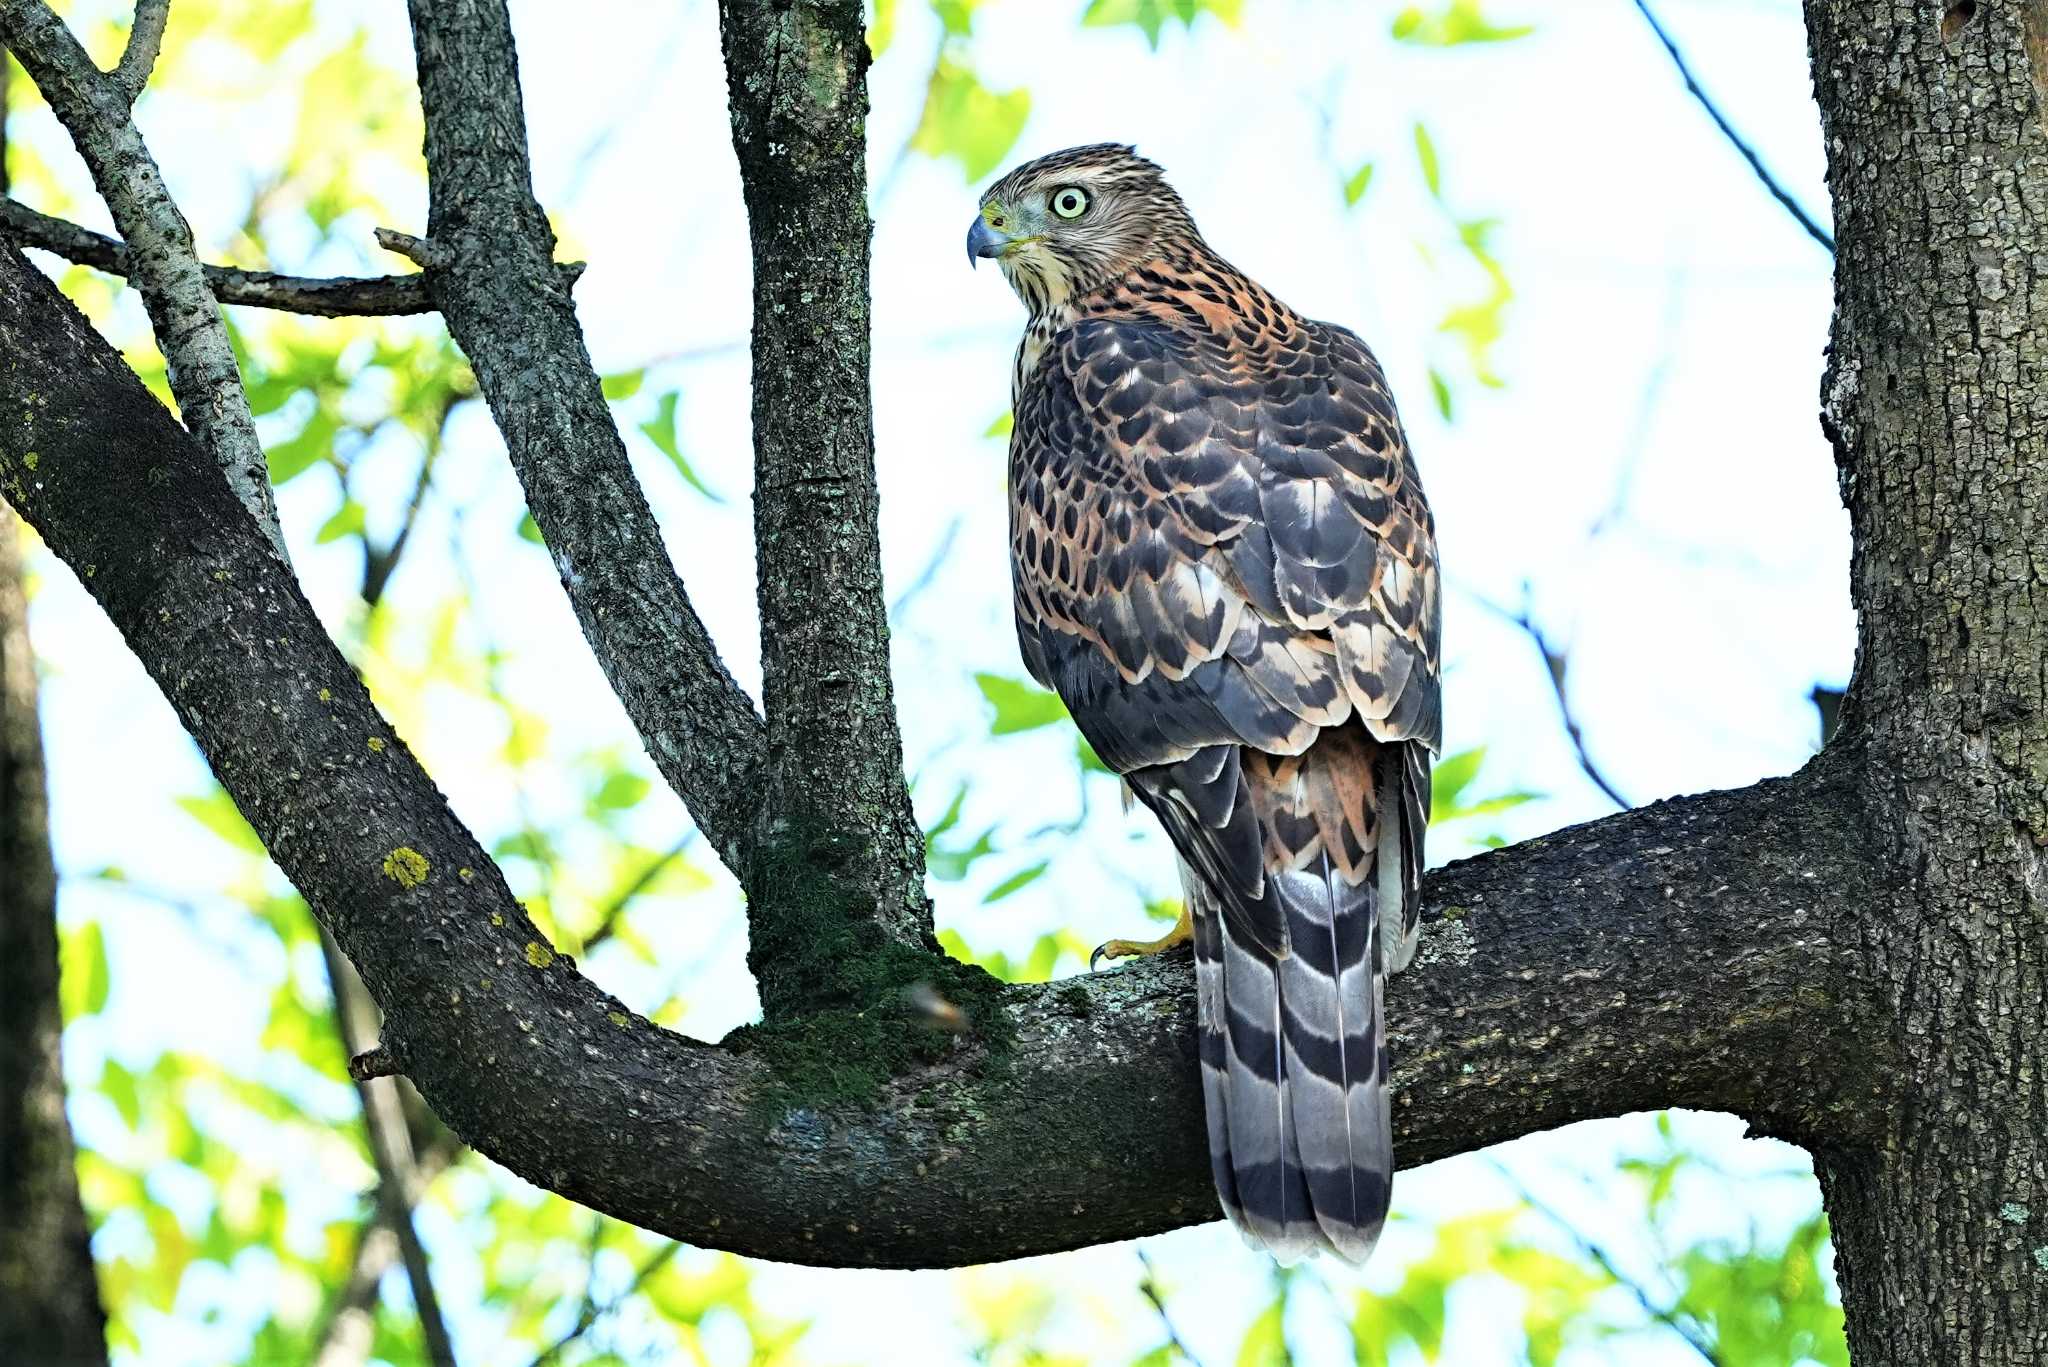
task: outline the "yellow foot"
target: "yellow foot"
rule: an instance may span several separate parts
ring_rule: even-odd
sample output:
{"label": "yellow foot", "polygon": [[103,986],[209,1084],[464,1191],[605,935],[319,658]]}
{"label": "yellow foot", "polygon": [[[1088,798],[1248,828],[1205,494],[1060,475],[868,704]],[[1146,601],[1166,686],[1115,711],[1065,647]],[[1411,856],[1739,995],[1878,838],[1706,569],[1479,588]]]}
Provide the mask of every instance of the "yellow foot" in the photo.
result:
{"label": "yellow foot", "polygon": [[1173,928],[1160,938],[1149,941],[1132,941],[1113,939],[1098,946],[1090,955],[1090,970],[1094,970],[1100,960],[1157,954],[1188,942],[1192,939],[1193,929],[1190,911],[1184,906],[1179,920]]}

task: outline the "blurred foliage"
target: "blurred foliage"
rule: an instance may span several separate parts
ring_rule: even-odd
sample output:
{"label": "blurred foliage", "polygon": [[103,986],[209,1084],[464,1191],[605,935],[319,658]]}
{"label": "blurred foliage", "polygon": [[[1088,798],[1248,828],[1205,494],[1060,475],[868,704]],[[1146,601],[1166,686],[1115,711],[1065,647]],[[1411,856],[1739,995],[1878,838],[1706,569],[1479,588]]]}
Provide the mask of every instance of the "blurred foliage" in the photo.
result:
{"label": "blurred foliage", "polygon": [[[62,931],[68,1070],[111,1339],[122,1361],[310,1362],[328,1337],[376,1220],[376,1183],[315,924],[221,788],[209,784],[169,798],[164,819],[188,829],[194,865],[224,871],[205,893],[153,886],[120,866],[66,870],[67,886],[91,888],[93,914],[68,913]],[[540,540],[532,526],[475,528],[436,483],[437,462],[477,383],[433,320],[318,320],[237,310],[230,325],[276,483],[326,499],[316,542],[353,551],[362,561],[361,594],[331,624],[389,718],[436,773],[478,773],[502,799],[471,817],[543,931],[660,1023],[685,1022],[693,964],[664,963],[659,947],[682,915],[737,928],[739,908],[722,876],[693,859],[693,838],[636,748],[571,743],[519,686],[520,662],[492,640],[476,606],[466,548],[474,537]],[[1662,1146],[1594,1180],[1637,1201],[1650,1252],[1629,1282],[1608,1254],[1524,1203],[1414,1227],[1409,1254],[1375,1264],[1375,1292],[1313,1272],[1277,1273],[1224,1358],[1245,1367],[1293,1361],[1293,1332],[1307,1318],[1350,1342],[1358,1364],[1443,1362],[1474,1295],[1511,1306],[1525,1361],[1548,1365],[1572,1347],[1693,1335],[1726,1364],[1846,1363],[1819,1215],[1781,1239],[1678,1236],[1674,1192],[1715,1175],[1665,1127]],[[488,1361],[787,1363],[836,1360],[739,1257],[684,1249],[536,1190],[475,1157],[421,1112],[414,1139],[436,1168],[416,1211],[462,1344],[493,1344]],[[420,202],[420,116],[409,73],[380,59],[361,20],[306,0],[179,0],[147,102],[169,99],[261,112],[280,152],[245,192],[186,205],[208,255],[249,267],[375,271],[369,228]],[[1091,928],[1119,913],[1171,922],[1179,912],[1073,836],[1120,794],[1055,697],[1018,676],[977,673],[990,742],[1048,745],[1075,797],[1071,819],[1014,832],[960,781],[925,832],[932,879],[997,912],[1035,895],[1065,861],[1092,860],[1104,902],[1085,910]],[[1148,1263],[1077,1298],[1040,1264],[956,1274],[949,1313],[985,1364],[1094,1362],[1089,1325],[1158,1323],[1146,1367],[1185,1359],[1173,1316],[1207,1298],[1201,1283],[1163,1284]],[[1415,121],[1411,148],[1381,148],[1337,173],[1343,202],[1364,212],[1377,175],[1414,172],[1439,216],[1414,228],[1418,251],[1454,298],[1439,326],[1449,350],[1431,375],[1446,417],[1460,377],[1500,385],[1490,360],[1513,291],[1490,243],[1498,224],[1451,210],[1445,150]],[[175,919],[263,1003],[246,1048],[216,1059],[114,1027],[140,998],[126,993],[106,907]],[[983,180],[1013,151],[1033,106],[1030,90],[992,88],[974,70],[977,0],[926,0],[937,36],[909,149]],[[78,214],[93,198],[30,86],[13,74],[10,133],[15,194],[50,213]],[[639,449],[699,497],[717,498],[684,449],[681,388],[657,370],[608,375],[604,388]],[[1534,795],[1488,781],[1480,747],[1442,757],[1435,779],[1436,850],[1498,843],[1501,818]],[[1245,0],[1092,0],[1061,12],[1082,30],[1136,28],[1155,49],[1174,28],[1257,26]],[[942,932],[946,950],[1012,981],[1041,981],[1083,969],[1090,943],[1068,924],[1002,949],[975,924]],[[168,402],[162,362],[125,287],[80,267],[59,280]],[[1529,30],[1491,20],[1474,0],[1398,10],[1392,38],[1431,49],[1503,43]],[[424,1345],[402,1271],[389,1270],[367,1298],[375,1360],[418,1362]],[[119,53],[128,5],[60,4],[101,61]],[[431,523],[455,581],[394,584]],[[888,53],[916,0],[876,0],[870,48]]]}

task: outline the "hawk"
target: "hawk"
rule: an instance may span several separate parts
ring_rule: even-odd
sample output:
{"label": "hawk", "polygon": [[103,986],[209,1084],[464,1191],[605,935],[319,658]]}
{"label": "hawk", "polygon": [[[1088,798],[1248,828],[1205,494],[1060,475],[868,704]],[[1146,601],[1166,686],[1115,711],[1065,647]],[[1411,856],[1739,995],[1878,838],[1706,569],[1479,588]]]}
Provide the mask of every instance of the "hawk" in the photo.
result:
{"label": "hawk", "polygon": [[1414,954],[1432,756],[1440,746],[1440,595],[1433,523],[1385,378],[1371,351],[1348,329],[1303,318],[1211,249],[1159,167],[1123,144],[1098,144],[1057,152],[1014,169],[988,189],[966,241],[970,261],[993,257],[1030,313],[1013,365],[1009,498],[1015,618],[1021,654],[1033,678],[1062,698],[1089,744],[1161,823],[1178,853],[1187,900],[1180,925],[1158,942],[1109,942],[1098,954],[1150,953],[1192,939],[1197,970],[1201,1067],[1214,1180],[1223,1209],[1250,1241],[1286,1261],[1320,1249],[1363,1260],[1386,1219],[1392,1175],[1382,984]]}

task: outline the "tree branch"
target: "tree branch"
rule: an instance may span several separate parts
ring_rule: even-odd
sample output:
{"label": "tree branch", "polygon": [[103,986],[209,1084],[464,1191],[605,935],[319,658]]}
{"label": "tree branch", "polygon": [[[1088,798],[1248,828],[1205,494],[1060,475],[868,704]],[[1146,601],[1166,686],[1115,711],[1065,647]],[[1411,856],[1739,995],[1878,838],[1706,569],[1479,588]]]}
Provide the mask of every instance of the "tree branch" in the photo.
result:
{"label": "tree branch", "polygon": [[27,634],[27,604],[15,514],[0,502],[0,1344],[26,1361],[105,1364],[105,1325],[76,1178],[73,1142],[64,1106],[55,871],[51,853],[35,667]]}
{"label": "tree branch", "polygon": [[750,846],[763,755],[762,724],[750,700],[730,676],[667,557],[659,528],[633,474],[552,253],[554,236],[533,194],[511,31],[503,0],[412,0],[411,15],[425,119],[430,198],[429,233],[416,242],[428,289],[470,360],[585,636],[656,764],[728,866],[744,867]]}
{"label": "tree branch", "polygon": [[[395,1080],[388,1077],[355,1077],[365,1134],[378,1176],[377,1195],[381,1222],[393,1233],[408,1280],[429,1361],[437,1367],[454,1367],[456,1358],[432,1278],[430,1265],[412,1215],[420,1194],[419,1171]],[[318,934],[344,1047],[353,1059],[366,1049],[377,1031],[376,1011],[355,971],[324,927]]]}
{"label": "tree branch", "polygon": [[1703,108],[1717,128],[1742,157],[1768,192],[1795,220],[1806,233],[1831,254],[1835,252],[1835,240],[1774,177],[1752,145],[1739,134],[1697,80],[1677,44],[1662,24],[1646,0],[1635,0],[1636,7],[1666,51],[1689,92]]}
{"label": "tree branch", "polygon": [[[813,822],[853,838],[852,876],[872,891],[872,914],[889,940],[913,946],[931,941],[931,912],[924,885],[923,840],[909,803],[889,669],[887,608],[880,564],[870,373],[869,221],[865,148],[867,46],[860,0],[805,0],[776,4],[722,1],[719,9],[734,138],[750,223],[754,267],[752,374],[757,572],[772,811],[786,822]],[[750,956],[770,1011],[784,1005],[782,952],[802,954],[805,935],[781,933],[781,909],[770,901],[755,908]],[[828,792],[833,801],[822,811],[816,795]]]}
{"label": "tree branch", "polygon": [[[457,1134],[516,1173],[593,1208],[688,1243],[809,1264],[950,1265],[1073,1248],[1215,1218],[1195,1057],[1193,984],[1186,959],[1172,956],[1080,980],[999,988],[962,968],[949,991],[979,993],[969,1035],[937,1031],[914,1007],[823,1015],[701,1046],[636,1018],[551,949],[324,634],[307,602],[191,441],[39,271],[0,248],[0,481],[134,647],[267,847],[356,965],[385,1012],[384,1045]],[[1454,865],[1427,880],[1434,915],[1416,966],[1391,987],[1397,1151],[1412,1165],[1580,1119],[1673,1105],[1734,1111],[1787,1139],[1858,1144],[1891,1106],[1898,1038],[1859,985],[1861,927],[1891,914],[1893,894],[1866,852],[1862,807],[1827,753],[1793,779],[1655,805]]]}
{"label": "tree branch", "polygon": [[[130,94],[115,79],[100,71],[43,0],[0,0],[0,41],[12,49],[74,141],[129,248],[135,279],[167,365],[168,379],[186,424],[227,476],[231,488],[263,530],[280,559],[288,561],[262,450],[224,323],[200,265],[190,231],[132,117]],[[151,22],[138,14],[139,33]]]}
{"label": "tree branch", "polygon": [[[311,278],[206,264],[201,268],[207,285],[217,301],[319,316],[400,316],[431,312],[434,307],[420,274],[359,278]],[[68,260],[122,276],[131,274],[130,256],[124,243],[60,219],[39,213],[14,200],[0,199],[0,232],[21,245],[49,251]]]}
{"label": "tree branch", "polygon": [[127,43],[116,68],[107,74],[129,105],[133,105],[146,85],[159,54],[168,18],[170,0],[137,0]]}

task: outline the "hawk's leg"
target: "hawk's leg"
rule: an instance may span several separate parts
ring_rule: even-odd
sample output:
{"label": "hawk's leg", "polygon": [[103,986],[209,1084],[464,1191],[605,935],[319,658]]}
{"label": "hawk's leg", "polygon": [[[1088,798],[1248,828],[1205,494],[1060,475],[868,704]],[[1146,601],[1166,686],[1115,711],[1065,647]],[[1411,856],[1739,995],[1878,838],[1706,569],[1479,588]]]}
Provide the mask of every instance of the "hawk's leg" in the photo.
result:
{"label": "hawk's leg", "polygon": [[1191,941],[1194,932],[1190,907],[1184,904],[1179,921],[1163,936],[1151,941],[1133,941],[1113,939],[1098,946],[1090,955],[1090,970],[1094,970],[1101,959],[1157,954]]}

